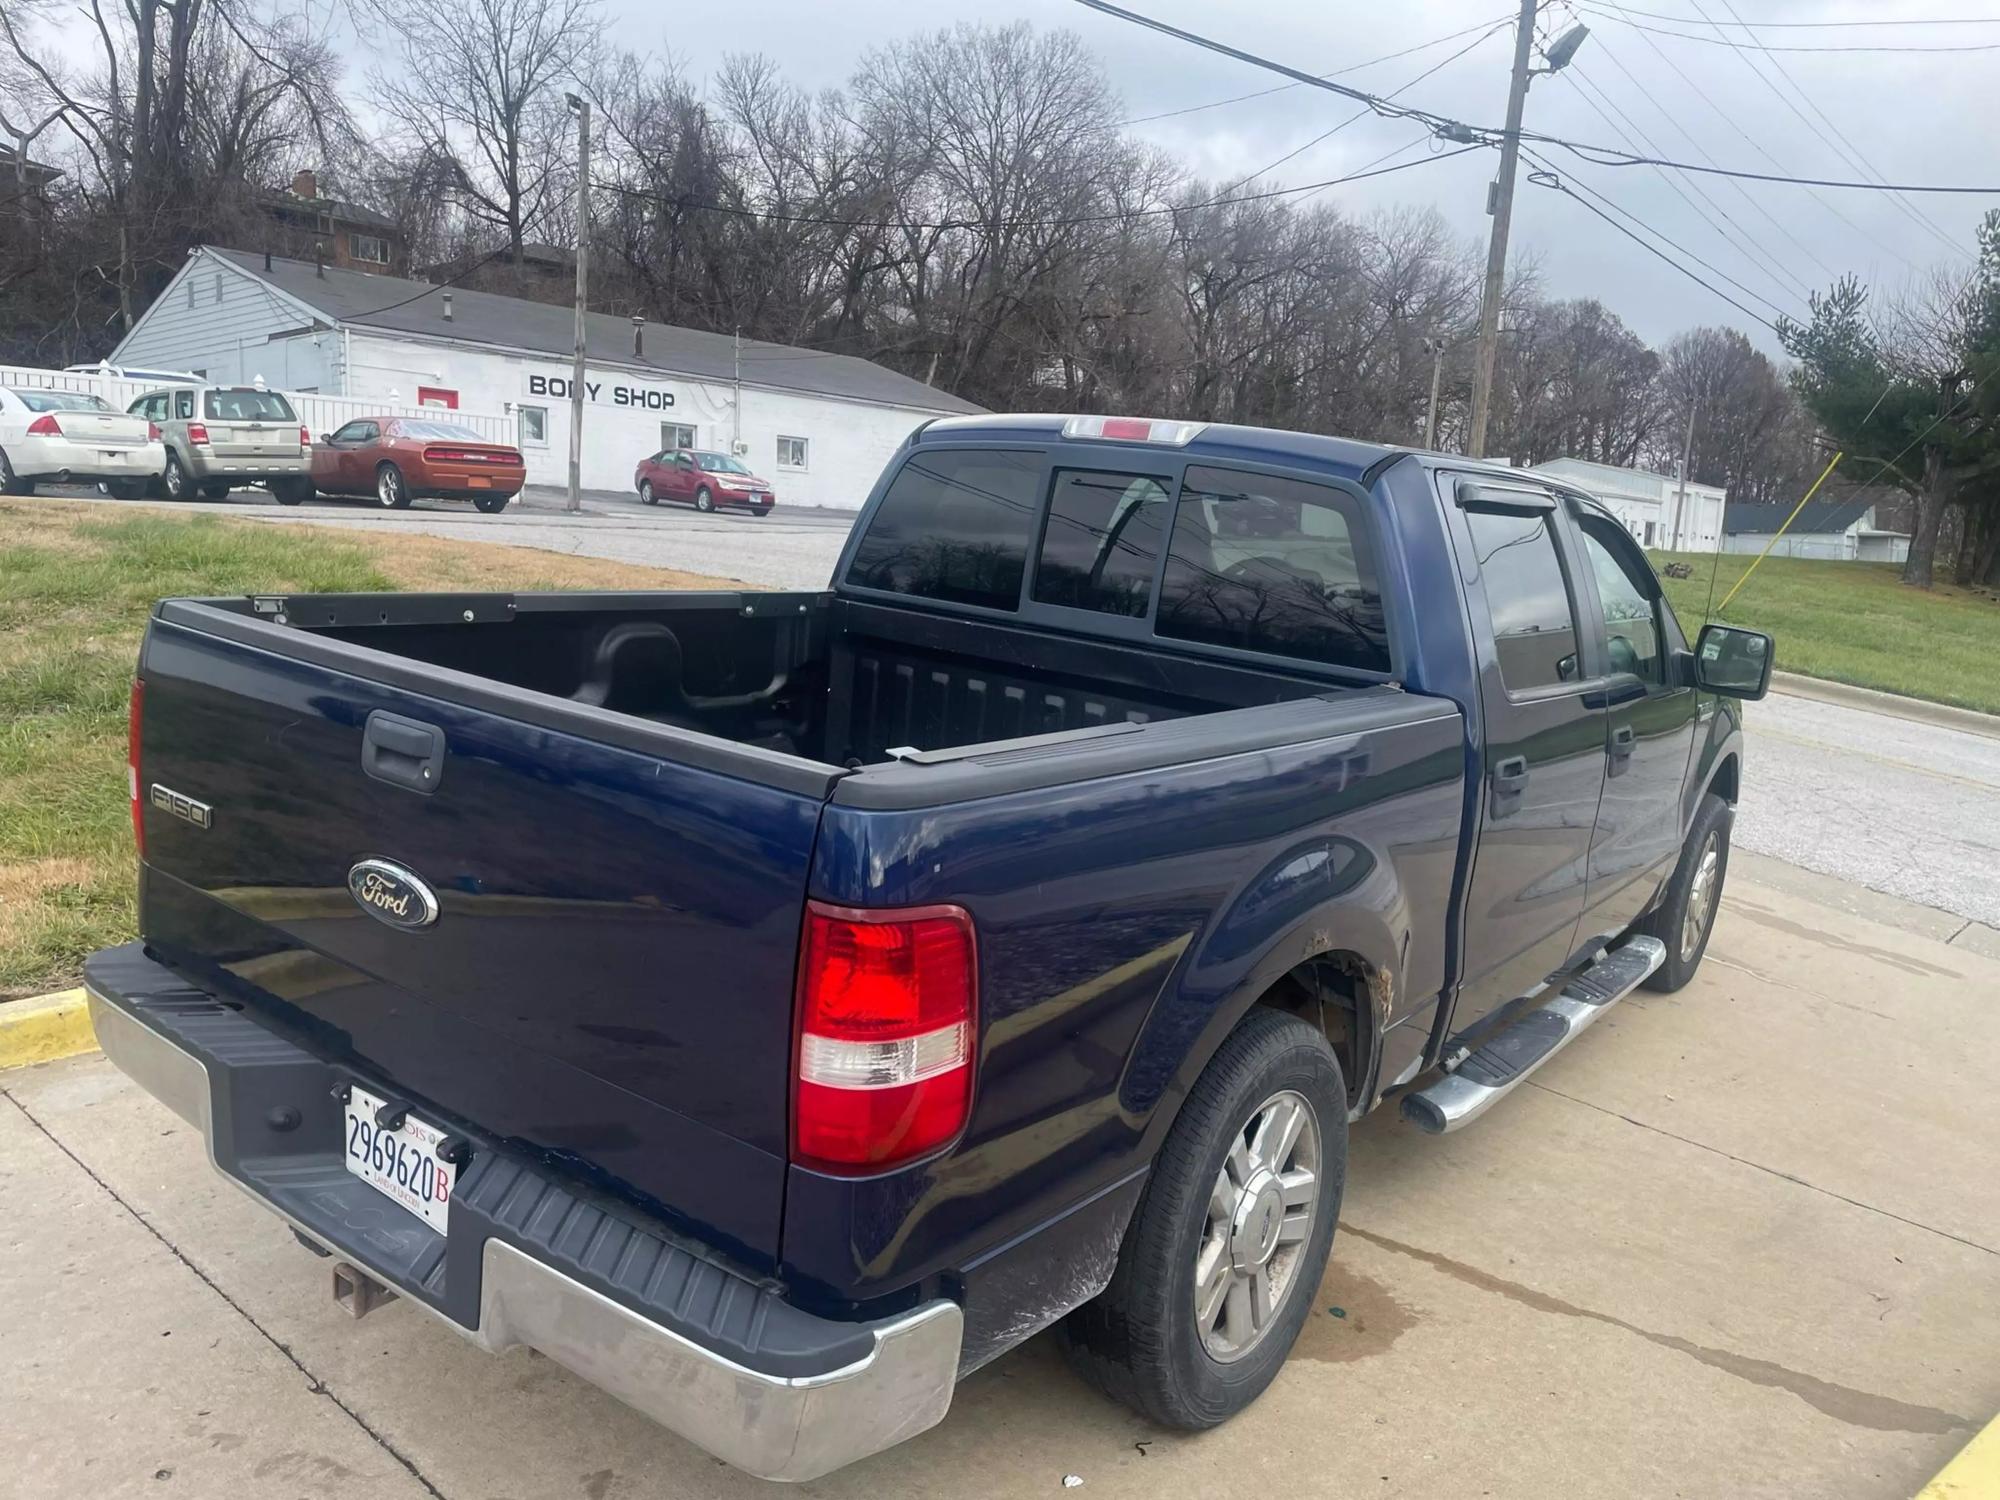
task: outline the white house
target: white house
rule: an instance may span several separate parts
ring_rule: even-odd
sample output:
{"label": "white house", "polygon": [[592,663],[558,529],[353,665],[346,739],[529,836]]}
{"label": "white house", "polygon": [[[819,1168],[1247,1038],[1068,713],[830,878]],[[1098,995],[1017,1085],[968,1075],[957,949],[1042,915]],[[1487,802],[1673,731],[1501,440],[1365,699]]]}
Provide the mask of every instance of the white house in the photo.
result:
{"label": "white house", "polygon": [[[387,406],[436,406],[501,417],[524,451],[530,483],[567,483],[573,335],[572,308],[252,253],[200,247],[109,357],[110,364],[192,370],[223,383],[263,381],[275,389],[376,400]],[[731,451],[773,484],[780,504],[858,508],[894,449],[923,421],[980,408],[859,357],[796,348],[597,313],[588,315],[582,483],[589,488],[628,490],[640,458],[677,445]]]}
{"label": "white house", "polygon": [[1779,532],[1794,509],[1794,504],[1745,505],[1732,508],[1727,518],[1724,550],[1739,553],[1762,553],[1768,545],[1775,556],[1900,563],[1906,560],[1910,538],[1907,533],[1877,528],[1875,504],[1864,498],[1808,501],[1780,536]]}
{"label": "white house", "polygon": [[1644,546],[1672,551],[1714,551],[1723,530],[1726,492],[1718,487],[1683,482],[1668,475],[1565,457],[1536,466],[1535,471],[1559,478],[1586,491],[1606,506]]}

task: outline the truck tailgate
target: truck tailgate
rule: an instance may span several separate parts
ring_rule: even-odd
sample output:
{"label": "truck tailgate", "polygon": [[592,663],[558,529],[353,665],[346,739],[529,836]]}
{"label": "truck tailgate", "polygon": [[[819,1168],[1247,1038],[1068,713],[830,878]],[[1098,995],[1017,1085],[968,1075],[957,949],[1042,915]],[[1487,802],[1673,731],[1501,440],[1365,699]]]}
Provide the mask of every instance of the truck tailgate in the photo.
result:
{"label": "truck tailgate", "polygon": [[[212,981],[322,1054],[345,1059],[419,1108],[519,1142],[559,1164],[611,1179],[755,1264],[775,1259],[784,1184],[794,956],[815,829],[826,790],[803,775],[780,787],[678,760],[671,731],[648,754],[645,724],[623,719],[623,734],[597,737],[592,723],[621,717],[246,619],[218,633],[156,618],[142,657],[145,856],[141,924],[147,945],[165,961]],[[363,771],[365,724],[377,711],[441,731],[443,754],[426,792]],[[349,891],[350,870],[366,858],[393,861],[436,891],[437,920],[414,930],[372,917]],[[209,806],[205,828],[160,800],[154,787]],[[520,699],[514,716],[490,700],[495,691]]]}

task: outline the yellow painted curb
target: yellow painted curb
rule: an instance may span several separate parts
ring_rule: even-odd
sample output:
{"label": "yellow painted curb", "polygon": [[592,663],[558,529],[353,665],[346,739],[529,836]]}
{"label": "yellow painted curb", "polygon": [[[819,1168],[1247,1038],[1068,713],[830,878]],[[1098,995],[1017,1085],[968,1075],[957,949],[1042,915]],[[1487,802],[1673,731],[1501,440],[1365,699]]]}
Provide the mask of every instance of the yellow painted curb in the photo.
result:
{"label": "yellow painted curb", "polygon": [[2000,1495],[2000,1416],[1996,1416],[1920,1493],[1916,1500],[1996,1500]]}
{"label": "yellow painted curb", "polygon": [[60,1059],[98,1048],[82,988],[0,1004],[0,1071]]}

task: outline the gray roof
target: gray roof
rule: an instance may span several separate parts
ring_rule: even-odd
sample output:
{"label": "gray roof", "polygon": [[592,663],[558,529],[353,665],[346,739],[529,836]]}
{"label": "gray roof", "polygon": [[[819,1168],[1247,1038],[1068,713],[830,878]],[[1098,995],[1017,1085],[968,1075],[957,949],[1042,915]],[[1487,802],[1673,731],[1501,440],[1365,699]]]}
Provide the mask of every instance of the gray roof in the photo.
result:
{"label": "gray roof", "polygon": [[[1821,534],[1841,534],[1863,519],[1873,502],[1869,498],[1808,501],[1788,530],[1792,533]],[[1794,502],[1770,504],[1732,504],[1726,508],[1724,524],[1724,533],[1765,535],[1777,532],[1794,509]]]}
{"label": "gray roof", "polygon": [[[323,313],[329,323],[472,342],[568,358],[574,349],[572,308],[452,286],[453,321],[444,321],[441,285],[327,266],[320,276],[311,262],[274,257],[267,272],[260,253],[210,248],[209,252]],[[742,345],[742,374],[746,384],[951,413],[978,413],[982,408],[863,358],[745,339]],[[632,355],[632,324],[627,316],[595,312],[586,316],[587,357],[596,364],[725,383],[734,378],[733,337],[650,322],[644,326],[644,357]]]}

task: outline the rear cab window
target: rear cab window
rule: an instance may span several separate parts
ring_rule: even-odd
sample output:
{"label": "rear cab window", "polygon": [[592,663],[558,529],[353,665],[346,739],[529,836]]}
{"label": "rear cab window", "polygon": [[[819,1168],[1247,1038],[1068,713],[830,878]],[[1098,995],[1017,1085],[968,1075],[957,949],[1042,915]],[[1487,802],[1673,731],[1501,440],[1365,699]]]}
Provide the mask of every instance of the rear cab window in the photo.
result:
{"label": "rear cab window", "polygon": [[[1119,466],[1089,463],[1097,452],[1056,447],[1049,452],[917,449],[894,476],[857,541],[843,583],[847,586],[1004,611],[1089,632],[1275,657],[1387,676],[1392,669],[1385,612],[1360,499],[1336,485],[1204,463]],[[1078,618],[1078,611],[1104,617],[1095,628]]]}

